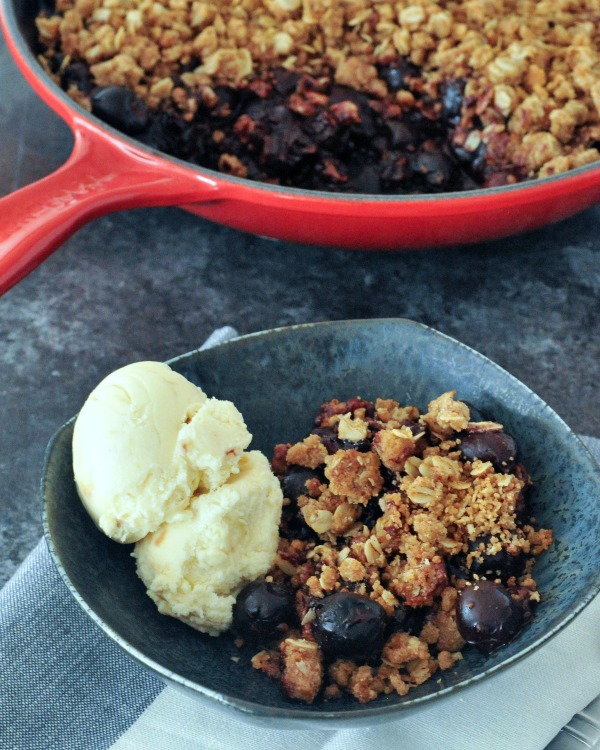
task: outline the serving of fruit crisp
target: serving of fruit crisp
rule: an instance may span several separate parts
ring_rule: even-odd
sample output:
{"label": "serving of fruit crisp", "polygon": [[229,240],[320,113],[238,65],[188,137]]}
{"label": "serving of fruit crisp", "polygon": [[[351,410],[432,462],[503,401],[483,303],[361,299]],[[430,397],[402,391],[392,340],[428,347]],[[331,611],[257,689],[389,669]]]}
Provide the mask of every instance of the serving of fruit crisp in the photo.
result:
{"label": "serving of fruit crisp", "polygon": [[392,691],[401,695],[461,660],[464,647],[490,653],[513,640],[530,619],[540,598],[532,572],[536,558],[552,544],[552,531],[537,528],[528,508],[527,491],[532,482],[518,456],[517,445],[501,424],[487,419],[450,391],[431,401],[425,414],[391,399],[330,401],[320,406],[311,433],[299,443],[276,445],[272,466],[282,485],[284,503],[276,562],[265,578],[248,584],[238,595],[233,611],[233,628],[240,640],[256,646],[252,665],[278,681],[289,698],[311,703],[316,699],[332,700],[347,691],[363,704]]}

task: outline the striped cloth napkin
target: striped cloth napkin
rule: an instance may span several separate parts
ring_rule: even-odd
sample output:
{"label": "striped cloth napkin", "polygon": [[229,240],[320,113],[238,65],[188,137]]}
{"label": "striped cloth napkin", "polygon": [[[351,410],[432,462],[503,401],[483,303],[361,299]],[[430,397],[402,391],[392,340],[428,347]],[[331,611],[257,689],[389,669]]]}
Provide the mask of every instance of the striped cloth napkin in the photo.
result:
{"label": "striped cloth napkin", "polygon": [[[245,750],[363,750],[372,746],[382,750],[542,750],[571,718],[600,693],[600,596],[593,601],[578,618],[536,653],[472,689],[463,691],[418,714],[367,729],[329,731],[268,729],[241,722],[234,714],[226,721],[222,712],[164,684],[123,653],[77,606],[56,571],[43,538],[0,592],[0,750],[231,750],[243,736]],[[232,328],[218,330],[204,346],[211,346],[236,334]],[[600,460],[600,439],[583,438],[594,455]]]}

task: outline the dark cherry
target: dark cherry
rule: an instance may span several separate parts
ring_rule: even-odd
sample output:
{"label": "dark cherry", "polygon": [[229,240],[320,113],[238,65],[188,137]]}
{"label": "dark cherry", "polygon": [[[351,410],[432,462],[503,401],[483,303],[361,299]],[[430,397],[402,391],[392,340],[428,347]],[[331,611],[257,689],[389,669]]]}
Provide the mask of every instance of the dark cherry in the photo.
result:
{"label": "dark cherry", "polygon": [[[526,555],[521,551],[515,555],[511,554],[504,546],[501,550],[494,554],[488,554],[482,553],[481,560],[473,559],[470,568],[471,573],[490,578],[499,578],[504,582],[513,576],[518,577],[522,574],[525,568],[526,560]],[[489,542],[489,537],[481,537],[469,544],[469,551],[475,550],[482,544],[487,545]]]}
{"label": "dark cherry", "polygon": [[485,653],[490,653],[513,640],[525,623],[528,613],[526,607],[512,598],[507,588],[486,580],[479,580],[461,591],[457,607],[457,626],[461,635],[466,641]]}
{"label": "dark cherry", "polygon": [[470,577],[470,571],[467,570],[466,563],[466,555],[461,553],[461,554],[447,558],[446,565],[449,579],[455,578],[453,579],[468,580]]}
{"label": "dark cherry", "polygon": [[405,607],[406,611],[402,623],[400,630],[407,632],[413,635],[419,635],[425,623],[426,618],[429,611],[429,607]]}
{"label": "dark cherry", "polygon": [[389,469],[382,464],[381,464],[380,468],[380,472],[383,477],[384,481],[384,485],[385,491],[391,491],[393,492],[398,490],[398,478],[396,472]]}
{"label": "dark cherry", "polygon": [[408,420],[404,420],[406,421],[401,422],[399,426],[408,428],[413,436],[421,435],[427,431],[427,426],[419,423]]}
{"label": "dark cherry", "polygon": [[526,523],[529,517],[529,509],[527,499],[527,487],[524,490],[520,492],[518,496],[516,501],[515,512],[516,519],[518,523],[522,525]]}
{"label": "dark cherry", "polygon": [[[150,118],[147,130],[138,136],[140,141],[158,150],[175,155],[185,153],[182,145],[184,138],[184,132],[181,121],[172,113],[168,112],[159,112],[153,114]],[[190,158],[188,154],[183,158]],[[196,145],[200,148],[200,144]]]}
{"label": "dark cherry", "polygon": [[386,613],[382,606],[365,596],[344,592],[338,592],[318,601],[314,608],[316,617],[312,624],[312,632],[326,656],[331,659],[340,658],[349,658],[359,661],[368,660],[379,655],[383,647],[386,621]]}
{"label": "dark cherry", "polygon": [[472,422],[480,422],[487,421],[487,419],[483,413],[469,401],[463,400],[463,402],[468,406],[470,414],[469,421]]}
{"label": "dark cherry", "polygon": [[241,636],[258,640],[271,640],[280,634],[279,627],[283,624],[292,624],[296,621],[293,592],[287,587],[280,584],[259,581],[255,581],[246,585],[238,594],[233,609],[232,629]]}
{"label": "dark cherry", "polygon": [[414,635],[419,635],[425,623],[426,617],[430,608],[426,607],[410,607],[400,604],[395,609],[393,613],[388,619],[386,627],[386,637],[395,632],[405,632]]}
{"label": "dark cherry", "polygon": [[43,12],[49,16],[53,15],[56,11],[56,4],[55,0],[38,0],[37,4],[38,12]]}
{"label": "dark cherry", "polygon": [[304,518],[296,504],[283,506],[279,531],[281,537],[290,540],[297,539],[303,541],[315,541],[319,538],[317,533],[305,523]]}
{"label": "dark cherry", "polygon": [[343,450],[354,449],[360,452],[367,452],[371,449],[371,444],[370,440],[366,439],[358,441],[352,441],[340,439],[337,433],[333,428],[325,427],[317,427],[312,430],[313,434],[319,435],[323,444],[326,448],[329,454],[335,453],[339,450]]}
{"label": "dark cherry", "polygon": [[469,460],[479,459],[483,461],[490,461],[497,467],[505,467],[511,465],[517,458],[517,445],[513,437],[504,432],[487,431],[489,432],[477,432],[469,433],[461,437],[460,449],[465,457]]}
{"label": "dark cherry", "polygon": [[306,495],[307,491],[306,486],[307,481],[317,478],[321,480],[322,476],[312,469],[298,466],[292,466],[281,478],[282,491],[285,497],[296,503],[300,495]]}
{"label": "dark cherry", "polygon": [[440,150],[443,145],[439,142],[431,141],[428,139],[434,139],[441,134],[440,122],[435,118],[430,117],[417,109],[412,109],[403,113],[402,117],[403,121],[407,122],[413,130],[419,137],[419,142],[424,145],[426,150]]}
{"label": "dark cherry", "polygon": [[295,90],[300,79],[300,75],[296,72],[292,72],[286,69],[279,68],[274,71],[274,87],[278,92],[284,96],[287,96]]}
{"label": "dark cherry", "polygon": [[378,169],[376,165],[365,165],[354,178],[354,183],[357,190],[362,193],[369,194],[379,194],[381,191],[381,181]]}
{"label": "dark cherry", "polygon": [[283,506],[280,524],[280,534],[287,539],[299,539],[303,540],[316,539],[317,535],[305,522],[298,505],[298,496],[307,494],[306,481],[315,478],[321,480],[323,476],[308,468],[294,466],[280,478],[283,495],[292,502]]}
{"label": "dark cherry", "polygon": [[367,528],[372,529],[375,525],[377,519],[384,515],[377,498],[372,498],[363,508],[360,517],[360,522],[367,526]]}
{"label": "dark cherry", "polygon": [[303,540],[316,539],[317,535],[305,522],[297,503],[299,496],[307,494],[306,482],[315,478],[322,480],[322,475],[315,471],[308,468],[293,465],[280,479],[283,495],[292,502],[283,506],[280,527],[280,534],[286,538],[291,539],[297,538]]}
{"label": "dark cherry", "polygon": [[143,101],[128,89],[118,86],[97,89],[91,96],[92,113],[110,125],[129,135],[138,135],[146,129],[149,119],[149,112]]}
{"label": "dark cherry", "polygon": [[75,60],[68,65],[61,74],[61,86],[67,91],[73,83],[81,92],[88,93],[92,90],[92,77],[88,64],[80,60]]}
{"label": "dark cherry", "polygon": [[386,122],[386,126],[390,133],[390,143],[393,148],[399,148],[414,145],[417,143],[417,135],[410,129],[406,123],[396,120],[391,120]]}

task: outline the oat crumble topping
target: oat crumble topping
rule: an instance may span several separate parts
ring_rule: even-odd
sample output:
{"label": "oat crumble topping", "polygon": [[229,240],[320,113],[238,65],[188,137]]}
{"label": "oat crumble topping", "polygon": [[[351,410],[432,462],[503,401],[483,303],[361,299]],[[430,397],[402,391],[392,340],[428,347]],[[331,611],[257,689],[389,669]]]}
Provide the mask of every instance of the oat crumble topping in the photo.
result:
{"label": "oat crumble topping", "polygon": [[[37,20],[42,64],[77,102],[128,133],[179,157],[237,176],[327,190],[394,193],[457,190],[504,184],[563,172],[600,159],[600,0],[464,0],[446,1],[311,0],[56,0],[56,13],[41,12]],[[363,168],[348,155],[358,149]]]}

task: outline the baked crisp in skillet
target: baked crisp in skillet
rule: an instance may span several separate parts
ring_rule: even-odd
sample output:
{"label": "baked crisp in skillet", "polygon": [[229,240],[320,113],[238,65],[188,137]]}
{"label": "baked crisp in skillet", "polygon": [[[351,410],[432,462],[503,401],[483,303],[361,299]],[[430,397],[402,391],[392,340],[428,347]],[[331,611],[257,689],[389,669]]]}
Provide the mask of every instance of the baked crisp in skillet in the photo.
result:
{"label": "baked crisp in skillet", "polygon": [[396,194],[450,191],[502,185],[563,172],[600,159],[600,0],[460,0],[436,3],[431,0],[228,0],[56,0],[56,13],[41,12],[37,20],[43,66],[77,102],[114,126],[167,153],[228,174],[276,184],[329,191]]}

